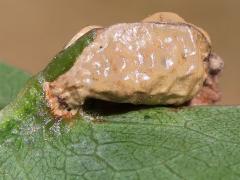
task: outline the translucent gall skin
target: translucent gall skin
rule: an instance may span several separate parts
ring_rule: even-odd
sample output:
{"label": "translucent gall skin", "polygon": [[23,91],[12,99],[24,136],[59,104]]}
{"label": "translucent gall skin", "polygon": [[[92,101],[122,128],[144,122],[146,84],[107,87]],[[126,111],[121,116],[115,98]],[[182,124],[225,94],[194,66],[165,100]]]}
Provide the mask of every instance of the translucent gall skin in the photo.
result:
{"label": "translucent gall skin", "polygon": [[80,55],[72,68],[53,82],[49,83],[49,90],[53,96],[62,99],[69,107],[73,108],[82,105],[87,98],[95,98],[120,103],[145,104],[149,105],[162,104],[166,105],[171,104],[181,104],[193,98],[201,88],[206,77],[206,69],[203,62],[210,54],[210,45],[208,40],[201,31],[195,27],[185,23],[159,23],[141,22],[143,23],[119,24],[100,30],[95,40],[89,46],[85,48],[82,54]]}

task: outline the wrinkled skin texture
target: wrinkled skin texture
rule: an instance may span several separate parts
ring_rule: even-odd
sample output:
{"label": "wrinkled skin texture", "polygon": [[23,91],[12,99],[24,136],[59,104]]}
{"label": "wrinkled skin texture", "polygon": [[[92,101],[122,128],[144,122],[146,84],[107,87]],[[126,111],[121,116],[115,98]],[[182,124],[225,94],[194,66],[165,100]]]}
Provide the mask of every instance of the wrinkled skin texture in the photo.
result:
{"label": "wrinkled skin texture", "polygon": [[[217,102],[221,99],[221,93],[218,86],[219,77],[223,69],[224,63],[222,59],[216,54],[215,53],[211,53],[209,57],[205,60],[205,64],[207,73],[207,77],[203,85],[203,86],[197,95],[186,104],[188,104],[192,106],[195,105],[206,105],[213,104]],[[186,21],[175,13],[165,12],[158,12],[144,19],[143,22],[173,22],[186,23]],[[204,34],[205,37],[207,38],[208,42],[211,42],[210,38],[207,32],[206,32],[202,29],[192,24],[191,25],[195,27]]]}
{"label": "wrinkled skin texture", "polygon": [[[93,98],[120,103],[144,104],[151,105],[159,104],[166,105],[179,105],[188,102],[192,105],[201,104],[208,104],[210,101],[208,96],[216,92],[216,75],[209,76],[211,45],[210,39],[206,32],[195,26],[185,22],[182,18],[175,14],[171,13],[157,13],[145,19],[141,23],[123,24],[119,24],[100,30],[96,38],[93,43],[86,47],[71,69],[53,82],[45,83],[45,87],[46,97],[53,111],[56,116],[71,116],[76,114],[78,107],[84,104],[86,98]],[[71,45],[78,38],[91,29],[100,27],[87,27],[78,33],[69,43],[67,47]],[[216,95],[210,102],[215,102],[219,97]]]}

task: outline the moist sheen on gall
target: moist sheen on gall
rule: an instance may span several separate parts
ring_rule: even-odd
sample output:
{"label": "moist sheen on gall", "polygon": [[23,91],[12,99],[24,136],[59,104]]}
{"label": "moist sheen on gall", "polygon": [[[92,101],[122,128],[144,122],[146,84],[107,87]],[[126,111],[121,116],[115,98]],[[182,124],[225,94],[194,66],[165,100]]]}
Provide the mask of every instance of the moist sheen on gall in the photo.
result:
{"label": "moist sheen on gall", "polygon": [[209,43],[204,35],[196,28],[187,24],[142,22],[142,23],[117,24],[104,29],[100,30],[95,40],[87,47],[84,50],[77,60],[72,68],[53,82],[47,84],[50,96],[63,100],[69,108],[75,108],[82,105],[87,98],[93,98],[120,103],[145,104],[149,105],[162,104],[181,104],[193,98],[201,88],[206,77],[206,70],[203,62],[210,52]]}

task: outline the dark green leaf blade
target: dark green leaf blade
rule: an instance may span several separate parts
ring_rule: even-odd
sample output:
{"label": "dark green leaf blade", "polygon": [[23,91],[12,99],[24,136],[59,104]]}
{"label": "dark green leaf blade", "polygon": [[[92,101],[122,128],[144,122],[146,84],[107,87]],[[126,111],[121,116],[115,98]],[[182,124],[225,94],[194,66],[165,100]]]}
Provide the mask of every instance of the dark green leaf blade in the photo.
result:
{"label": "dark green leaf blade", "polygon": [[240,107],[236,106],[222,107],[215,106],[209,107],[196,107],[174,108],[154,107],[113,114],[99,116],[93,120],[91,116],[76,117],[69,122],[65,122],[54,118],[50,112],[44,97],[43,82],[53,80],[70,68],[85,46],[92,42],[94,33],[79,39],[72,47],[59,54],[45,70],[29,80],[25,88],[14,101],[0,112],[0,179],[88,179],[92,180],[97,179],[103,180],[114,179],[121,179],[125,180],[132,179],[154,180],[163,179],[217,179],[239,179],[240,175]]}
{"label": "dark green leaf blade", "polygon": [[0,62],[0,109],[1,109],[14,99],[19,91],[23,86],[29,78],[30,76],[26,73],[22,71],[12,67],[4,64]]}
{"label": "dark green leaf blade", "polygon": [[132,111],[111,115],[100,116],[94,121],[88,117],[72,119],[73,123],[54,120],[47,108],[39,79],[33,79],[15,102],[0,112],[0,176],[4,179],[107,179],[197,179],[238,179],[240,166],[240,110],[239,106],[219,107],[199,107],[178,109],[158,107]]}
{"label": "dark green leaf blade", "polygon": [[44,76],[47,81],[52,81],[56,79],[59,76],[70,69],[72,67],[76,60],[78,56],[82,53],[83,49],[87,46],[92,42],[96,35],[96,31],[97,30],[93,29],[80,38],[69,47],[66,49],[57,54],[43,71]]}
{"label": "dark green leaf blade", "polygon": [[20,128],[13,131],[14,133],[1,144],[0,157],[0,173],[2,177],[20,179],[122,179],[222,179],[238,179],[239,175],[240,150],[240,134],[238,129],[240,128],[240,108],[236,107],[207,107],[185,108],[176,112],[171,109],[158,107],[145,110],[135,111],[117,115],[102,117],[104,121],[100,123],[94,122],[90,122],[86,119],[77,119],[77,123],[71,128],[58,122],[51,125],[47,131],[44,126],[37,123],[30,118],[20,125]]}

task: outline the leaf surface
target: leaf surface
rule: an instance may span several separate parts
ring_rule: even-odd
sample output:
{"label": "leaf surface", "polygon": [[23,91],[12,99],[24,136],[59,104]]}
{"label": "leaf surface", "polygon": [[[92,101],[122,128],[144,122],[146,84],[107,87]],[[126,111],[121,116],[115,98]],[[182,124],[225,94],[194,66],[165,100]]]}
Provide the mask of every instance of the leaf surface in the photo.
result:
{"label": "leaf surface", "polygon": [[1,109],[14,99],[19,91],[23,86],[29,78],[30,76],[26,73],[22,71],[4,64],[0,62],[0,109]]}
{"label": "leaf surface", "polygon": [[21,118],[19,124],[19,119],[11,119],[14,123],[6,127],[3,132],[0,153],[0,171],[1,177],[13,179],[132,179],[226,179],[239,179],[240,145],[240,135],[239,131],[240,125],[240,107],[207,107],[185,108],[174,111],[170,108],[155,107],[154,108],[132,111],[126,113],[99,117],[101,121],[92,121],[88,118],[77,118],[71,127],[69,123],[53,122],[49,115],[40,116],[45,113],[37,110],[32,114]]}
{"label": "leaf surface", "polygon": [[[144,180],[173,179],[240,179],[240,106],[225,106],[172,108],[160,107],[131,108],[111,113],[103,113],[96,116],[86,115],[67,120],[53,118],[44,97],[43,82],[53,80],[70,68],[75,59],[92,40],[91,32],[88,37],[81,38],[70,48],[58,55],[54,60],[45,70],[29,80],[25,87],[14,101],[0,112],[0,179],[88,179],[92,180],[97,179],[104,180],[113,179],[134,180],[140,179]],[[90,105],[92,112],[101,112],[103,106],[97,107],[96,102]]]}

